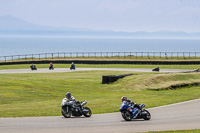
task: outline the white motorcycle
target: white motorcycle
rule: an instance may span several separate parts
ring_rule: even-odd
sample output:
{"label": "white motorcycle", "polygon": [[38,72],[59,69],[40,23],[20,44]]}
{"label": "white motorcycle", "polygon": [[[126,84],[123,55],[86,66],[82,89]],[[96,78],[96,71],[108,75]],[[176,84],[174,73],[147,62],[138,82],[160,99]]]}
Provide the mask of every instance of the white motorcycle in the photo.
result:
{"label": "white motorcycle", "polygon": [[91,110],[89,109],[91,108],[85,107],[83,106],[86,105],[87,101],[83,101],[81,102],[73,100],[75,101],[67,101],[67,98],[64,98],[61,103],[62,111],[61,110],[62,115],[66,118],[70,118],[72,116],[80,116],[84,115],[86,117],[90,117],[92,114]]}

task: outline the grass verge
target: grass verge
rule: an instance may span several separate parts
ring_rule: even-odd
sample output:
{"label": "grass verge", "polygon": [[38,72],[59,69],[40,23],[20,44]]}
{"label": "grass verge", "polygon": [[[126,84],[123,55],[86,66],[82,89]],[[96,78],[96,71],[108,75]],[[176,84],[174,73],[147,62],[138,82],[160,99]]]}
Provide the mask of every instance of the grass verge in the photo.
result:
{"label": "grass verge", "polygon": [[181,130],[167,131],[155,131],[145,132],[148,133],[200,133],[200,129],[196,129],[192,130]]}

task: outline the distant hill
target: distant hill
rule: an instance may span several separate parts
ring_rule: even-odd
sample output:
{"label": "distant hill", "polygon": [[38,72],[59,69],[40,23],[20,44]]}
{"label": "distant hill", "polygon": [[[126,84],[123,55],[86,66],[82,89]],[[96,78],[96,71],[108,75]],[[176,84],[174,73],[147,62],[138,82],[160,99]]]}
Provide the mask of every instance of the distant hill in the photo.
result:
{"label": "distant hill", "polygon": [[133,32],[126,32],[104,31],[88,29],[80,29],[76,28],[64,27],[46,26],[33,24],[20,19],[16,18],[12,16],[0,16],[0,36],[62,36],[69,37],[67,36],[80,37],[119,37],[138,38],[158,38],[156,39],[163,38],[176,38],[195,39],[200,39],[200,32],[188,33],[180,31],[168,31],[148,32],[143,31]]}

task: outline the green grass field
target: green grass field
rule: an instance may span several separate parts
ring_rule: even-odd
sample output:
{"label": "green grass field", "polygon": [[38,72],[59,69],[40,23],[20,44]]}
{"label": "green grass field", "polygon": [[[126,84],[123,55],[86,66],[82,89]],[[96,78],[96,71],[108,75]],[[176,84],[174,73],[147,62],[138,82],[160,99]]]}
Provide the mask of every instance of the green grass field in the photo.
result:
{"label": "green grass field", "polygon": [[200,133],[200,129],[196,129],[192,130],[182,130],[168,131],[157,131],[145,132],[148,133]]}
{"label": "green grass field", "polygon": [[[83,72],[63,73],[46,73],[38,74],[40,73],[30,74],[0,74],[0,117],[11,117],[44,116],[61,116],[61,106],[60,108],[61,101],[65,96],[65,92],[71,92],[74,97],[80,101],[85,100],[89,101],[88,102],[87,106],[90,107],[93,113],[105,113],[118,112],[121,101],[121,96],[126,96],[132,100],[137,103],[145,103],[147,108],[170,104],[200,98],[200,86],[191,86],[182,88],[178,88],[174,90],[167,89],[172,85],[177,85],[187,83],[200,82],[200,73],[168,74],[160,74],[144,73],[141,75],[135,75],[131,76],[121,79],[116,82],[112,84],[101,84],[102,79],[102,75],[113,75],[126,74],[131,72],[126,72],[92,71],[81,71]],[[154,89],[158,89],[163,91],[151,91]],[[88,65],[88,67],[93,67],[93,65]],[[166,88],[167,90],[161,90]]]}

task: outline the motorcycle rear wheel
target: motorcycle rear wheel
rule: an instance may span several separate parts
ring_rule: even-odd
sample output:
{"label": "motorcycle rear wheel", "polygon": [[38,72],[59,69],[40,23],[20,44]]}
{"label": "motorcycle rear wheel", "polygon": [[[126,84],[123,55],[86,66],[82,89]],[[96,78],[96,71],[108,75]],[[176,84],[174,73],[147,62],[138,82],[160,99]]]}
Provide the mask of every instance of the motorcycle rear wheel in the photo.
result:
{"label": "motorcycle rear wheel", "polygon": [[66,118],[70,118],[72,114],[71,110],[68,112],[67,113],[65,109],[62,109],[61,114],[62,112],[62,115]]}
{"label": "motorcycle rear wheel", "polygon": [[91,110],[89,109],[91,108],[85,107],[84,106],[83,111],[84,109],[89,111],[87,112],[83,112],[83,115],[86,117],[90,117],[92,114]]}
{"label": "motorcycle rear wheel", "polygon": [[121,112],[122,116],[124,119],[124,120],[129,121],[131,121],[132,117],[132,113],[131,113],[127,110]]}

